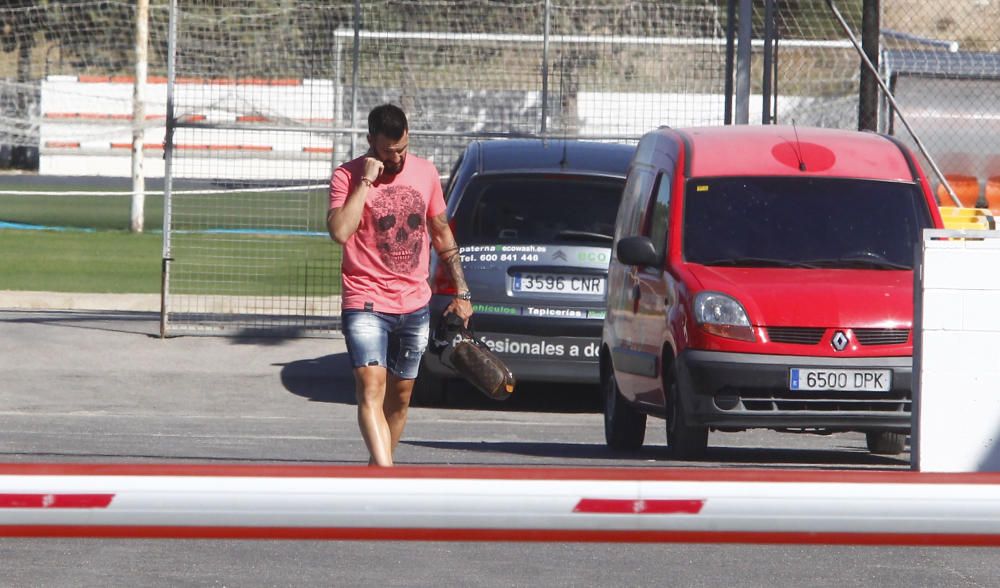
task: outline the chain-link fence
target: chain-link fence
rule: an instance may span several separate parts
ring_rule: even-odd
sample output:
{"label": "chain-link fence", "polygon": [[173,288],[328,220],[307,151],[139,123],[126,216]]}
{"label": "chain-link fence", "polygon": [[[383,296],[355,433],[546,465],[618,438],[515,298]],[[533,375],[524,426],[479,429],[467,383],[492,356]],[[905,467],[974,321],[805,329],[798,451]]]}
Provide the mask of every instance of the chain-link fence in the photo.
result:
{"label": "chain-link fence", "polygon": [[[444,175],[470,138],[537,135],[631,141],[655,126],[715,125],[731,122],[734,101],[749,103],[749,123],[771,122],[857,129],[862,63],[826,0],[752,0],[750,60],[740,64],[738,26],[743,0],[438,0],[301,0],[222,2],[178,0],[171,44],[169,0],[151,0],[148,89],[144,122],[150,175],[163,175],[168,95],[171,101],[171,178],[208,180],[223,192],[175,192],[167,205],[168,323],[177,330],[230,326],[322,330],[336,326],[339,283],[337,248],[324,236],[325,183],[333,166],[365,150],[364,119],[371,106],[386,101],[402,105],[411,118],[413,152],[431,158]],[[108,0],[17,0],[0,8],[0,141],[9,160],[18,151],[22,166],[37,152],[42,173],[108,173],[126,176],[131,135],[135,2]],[[1000,91],[1000,0],[834,0],[852,32],[861,34],[863,8],[877,7],[879,75],[895,90],[898,112],[883,99],[878,105],[878,128],[916,146],[903,127],[901,115],[920,136],[930,154],[969,203],[1000,206],[1000,122],[994,99]],[[743,73],[750,81],[744,96],[732,84]],[[166,84],[170,52],[175,56],[174,85]]]}
{"label": "chain-link fence", "polygon": [[[1000,211],[1000,110],[997,99],[1000,95],[1000,2],[994,0],[961,2],[886,2],[882,22],[883,34],[882,61],[883,75],[896,97],[901,113],[927,147],[932,157],[947,176],[952,187],[965,206],[984,206]],[[887,108],[884,128],[913,145],[912,139],[905,133],[898,114]],[[938,191],[945,205],[951,203],[939,187]]]}

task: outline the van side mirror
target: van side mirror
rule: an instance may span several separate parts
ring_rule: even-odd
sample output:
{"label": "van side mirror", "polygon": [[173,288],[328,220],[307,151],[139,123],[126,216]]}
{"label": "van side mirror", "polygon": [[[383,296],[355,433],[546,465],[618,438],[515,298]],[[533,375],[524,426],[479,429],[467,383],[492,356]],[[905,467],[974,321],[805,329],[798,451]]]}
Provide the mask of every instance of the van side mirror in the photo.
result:
{"label": "van side mirror", "polygon": [[619,261],[626,265],[643,267],[656,265],[659,261],[653,244],[649,238],[644,236],[633,236],[620,239],[616,246],[616,253]]}

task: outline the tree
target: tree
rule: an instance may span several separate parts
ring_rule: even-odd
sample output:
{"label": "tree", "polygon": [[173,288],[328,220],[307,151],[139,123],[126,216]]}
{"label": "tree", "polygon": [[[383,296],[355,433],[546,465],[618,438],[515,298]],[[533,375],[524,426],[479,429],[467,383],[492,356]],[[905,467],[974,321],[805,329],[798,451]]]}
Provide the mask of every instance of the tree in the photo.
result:
{"label": "tree", "polygon": [[46,18],[44,7],[40,6],[38,2],[31,0],[10,0],[7,9],[0,13],[0,45],[5,53],[17,52],[17,81],[22,84],[31,80],[31,54],[36,42],[36,35],[40,32],[45,30]]}
{"label": "tree", "polygon": [[[44,30],[46,22],[44,9],[31,0],[10,0],[7,10],[0,11],[0,47],[6,53],[16,53],[16,75],[17,87],[12,97],[5,95],[0,105],[0,109],[5,115],[17,121],[30,121],[30,114],[37,100],[35,94],[31,92],[28,85],[32,79],[31,70],[32,51],[35,46],[38,33]],[[29,132],[29,125],[15,125],[7,140],[13,143],[11,154],[15,165],[26,167],[30,165],[35,158],[30,155],[35,152]]]}

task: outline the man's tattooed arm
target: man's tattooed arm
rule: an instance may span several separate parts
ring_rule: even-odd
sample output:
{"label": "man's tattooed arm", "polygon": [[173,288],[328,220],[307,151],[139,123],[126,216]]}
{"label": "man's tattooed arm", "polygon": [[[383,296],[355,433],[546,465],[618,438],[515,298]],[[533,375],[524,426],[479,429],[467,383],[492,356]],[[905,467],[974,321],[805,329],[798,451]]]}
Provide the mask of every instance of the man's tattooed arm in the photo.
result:
{"label": "man's tattooed arm", "polygon": [[453,312],[462,318],[467,324],[468,318],[472,315],[471,294],[465,279],[461,264],[461,258],[459,247],[449,226],[446,214],[443,213],[435,217],[429,219],[428,227],[429,227],[432,245],[439,255],[440,261],[448,270],[457,291],[456,297],[449,305],[444,313]]}

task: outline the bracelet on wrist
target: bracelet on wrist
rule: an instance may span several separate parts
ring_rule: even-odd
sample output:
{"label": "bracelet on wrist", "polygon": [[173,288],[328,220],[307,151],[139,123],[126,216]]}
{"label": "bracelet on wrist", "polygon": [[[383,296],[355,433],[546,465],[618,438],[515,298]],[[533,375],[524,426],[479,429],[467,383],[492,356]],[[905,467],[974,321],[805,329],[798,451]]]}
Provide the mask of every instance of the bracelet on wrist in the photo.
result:
{"label": "bracelet on wrist", "polygon": [[372,187],[374,181],[366,177],[362,177],[360,181],[368,187]]}
{"label": "bracelet on wrist", "polygon": [[455,298],[468,301],[471,301],[472,297],[471,291],[466,291],[462,292],[455,293]]}

